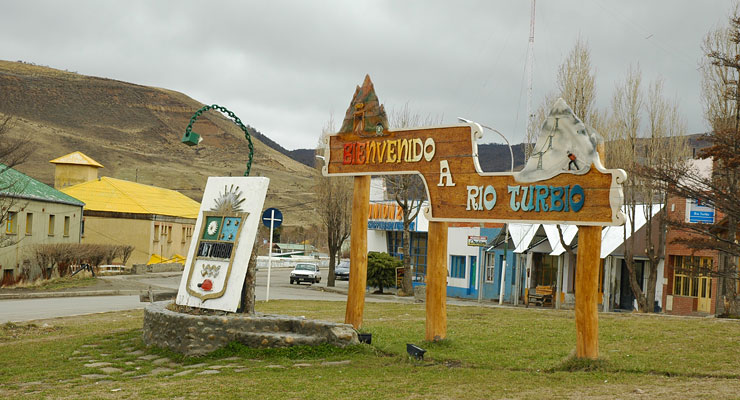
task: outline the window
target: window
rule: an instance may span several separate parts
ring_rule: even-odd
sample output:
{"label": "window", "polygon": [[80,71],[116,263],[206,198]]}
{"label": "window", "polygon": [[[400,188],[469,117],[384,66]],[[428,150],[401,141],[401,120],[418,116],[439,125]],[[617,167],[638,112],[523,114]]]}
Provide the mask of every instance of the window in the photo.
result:
{"label": "window", "polygon": [[67,237],[69,236],[70,226],[70,219],[72,219],[68,216],[65,216],[64,219],[63,234],[66,238]]}
{"label": "window", "polygon": [[49,236],[53,236],[54,235],[55,227],[55,215],[50,215],[49,218],[48,230],[48,234]]}
{"label": "window", "polygon": [[450,271],[449,276],[452,278],[460,278],[465,279],[465,270],[466,264],[465,266],[466,259],[465,261],[465,256],[461,256],[452,255],[450,258]]}
{"label": "window", "polygon": [[6,218],[6,234],[16,234],[17,232],[17,213],[15,212],[8,212]]}
{"label": "window", "polygon": [[[489,283],[493,283],[495,278],[495,253],[486,253],[485,282]],[[501,255],[500,259],[504,258]]]}
{"label": "window", "polygon": [[166,227],[167,229],[167,242],[170,243],[172,242],[172,226]]}
{"label": "window", "polygon": [[[411,250],[409,255],[410,261],[414,271],[413,279],[417,281],[423,281],[426,273],[427,257],[427,232],[412,232],[410,234]],[[402,231],[389,231],[387,234],[387,241],[389,254],[399,259],[403,260],[403,250],[404,244]]]}
{"label": "window", "polygon": [[160,241],[159,240],[160,232],[160,226],[157,224],[155,224],[154,227],[153,241],[156,242]]}
{"label": "window", "polygon": [[33,213],[28,213],[27,212],[26,217],[25,234],[28,235],[32,235],[33,219]]}
{"label": "window", "polygon": [[181,243],[185,243],[186,241],[186,232],[187,228],[184,226],[182,227],[181,238]]}
{"label": "window", "polygon": [[533,258],[533,263],[535,266],[535,286],[555,286],[557,277],[557,257],[539,253],[534,253]]}
{"label": "window", "polygon": [[705,275],[712,267],[712,258],[708,257],[682,256],[673,256],[674,262],[674,271],[673,294],[679,296],[694,297],[698,297],[700,288],[699,277]]}

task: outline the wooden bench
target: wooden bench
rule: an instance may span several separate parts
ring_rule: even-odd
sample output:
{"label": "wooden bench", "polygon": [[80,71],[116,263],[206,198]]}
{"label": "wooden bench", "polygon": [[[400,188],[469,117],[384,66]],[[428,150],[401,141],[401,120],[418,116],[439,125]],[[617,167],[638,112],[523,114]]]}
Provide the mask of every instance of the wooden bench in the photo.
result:
{"label": "wooden bench", "polygon": [[531,304],[542,306],[553,306],[553,295],[554,291],[552,286],[537,286],[534,291],[528,291],[527,303],[526,308]]}

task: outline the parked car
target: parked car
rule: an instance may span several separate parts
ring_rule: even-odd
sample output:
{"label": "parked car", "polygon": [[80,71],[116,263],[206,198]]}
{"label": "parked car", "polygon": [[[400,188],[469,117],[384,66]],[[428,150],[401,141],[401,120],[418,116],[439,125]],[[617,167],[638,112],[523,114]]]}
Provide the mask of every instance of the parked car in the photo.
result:
{"label": "parked car", "polygon": [[305,263],[298,263],[290,274],[290,284],[296,283],[300,284],[301,281],[314,283],[318,283],[321,279],[319,266],[317,264]]}
{"label": "parked car", "polygon": [[335,279],[340,280],[349,280],[350,266],[350,265],[349,261],[341,261],[335,268]]}

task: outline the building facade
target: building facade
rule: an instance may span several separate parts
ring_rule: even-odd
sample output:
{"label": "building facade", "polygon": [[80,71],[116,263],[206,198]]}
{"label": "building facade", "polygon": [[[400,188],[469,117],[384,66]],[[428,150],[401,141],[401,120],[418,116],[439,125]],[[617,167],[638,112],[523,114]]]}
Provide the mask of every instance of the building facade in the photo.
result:
{"label": "building facade", "polygon": [[[108,177],[96,177],[99,163],[82,153],[73,153],[53,160],[57,168],[64,167],[65,173],[54,174],[64,178],[66,182],[83,182],[61,188],[62,192],[79,199],[85,203],[82,237],[82,243],[89,243],[133,246],[134,250],[125,265],[145,264],[152,260],[179,260],[184,258],[190,245],[196,220],[200,207],[199,203],[176,191]],[[75,162],[81,163],[80,168],[72,168]],[[80,173],[79,177],[74,175],[75,171]],[[54,186],[64,186],[60,182]]]}
{"label": "building facade", "polygon": [[35,246],[40,244],[79,243],[81,239],[81,227],[84,203],[76,199],[13,169],[6,169],[0,175],[0,205],[6,218],[0,231],[0,272],[3,285],[12,284],[21,277],[33,279],[42,274],[35,257]]}

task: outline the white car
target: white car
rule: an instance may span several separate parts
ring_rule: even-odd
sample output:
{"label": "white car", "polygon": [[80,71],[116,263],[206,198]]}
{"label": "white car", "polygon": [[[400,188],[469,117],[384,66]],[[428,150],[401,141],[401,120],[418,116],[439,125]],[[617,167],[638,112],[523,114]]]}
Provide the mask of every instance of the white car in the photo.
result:
{"label": "white car", "polygon": [[306,282],[317,283],[321,281],[320,270],[317,264],[303,263],[298,263],[293,270],[290,275],[290,284],[297,283],[299,284],[302,281]]}

